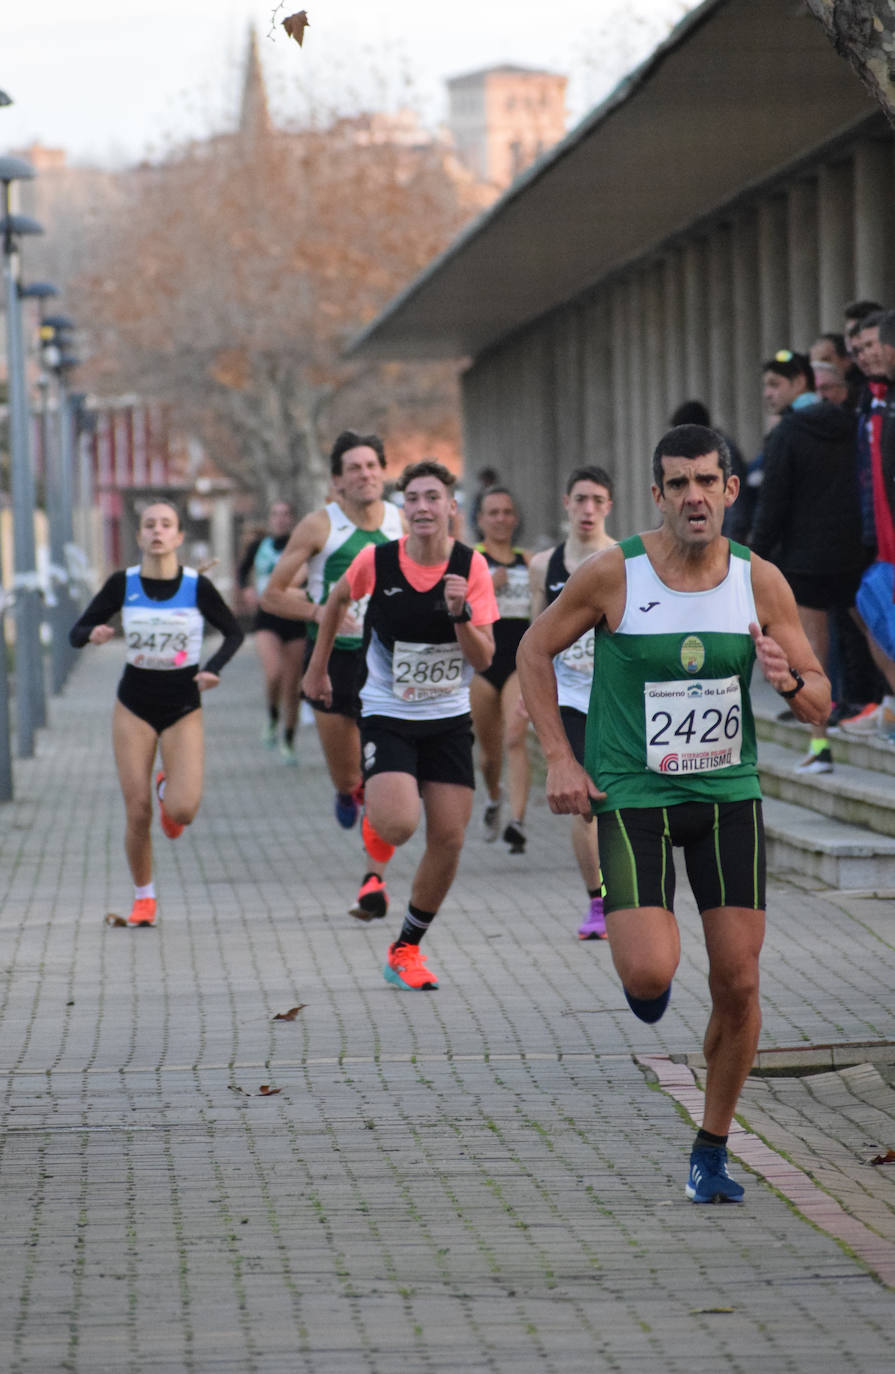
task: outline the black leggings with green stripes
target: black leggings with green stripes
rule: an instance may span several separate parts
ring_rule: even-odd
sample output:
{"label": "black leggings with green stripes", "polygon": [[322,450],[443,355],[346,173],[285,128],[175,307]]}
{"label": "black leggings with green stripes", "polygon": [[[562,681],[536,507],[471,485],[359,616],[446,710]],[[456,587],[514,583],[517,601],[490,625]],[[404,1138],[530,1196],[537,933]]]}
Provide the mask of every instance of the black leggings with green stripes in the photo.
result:
{"label": "black leggings with green stripes", "polygon": [[674,910],[675,878],[672,847],[683,847],[688,878],[700,913],[722,906],[764,910],[766,866],[764,832],[761,801],[751,800],[732,802],[694,802],[654,808],[625,808],[597,816],[600,860],[606,891],[603,910],[607,912],[648,907]]}

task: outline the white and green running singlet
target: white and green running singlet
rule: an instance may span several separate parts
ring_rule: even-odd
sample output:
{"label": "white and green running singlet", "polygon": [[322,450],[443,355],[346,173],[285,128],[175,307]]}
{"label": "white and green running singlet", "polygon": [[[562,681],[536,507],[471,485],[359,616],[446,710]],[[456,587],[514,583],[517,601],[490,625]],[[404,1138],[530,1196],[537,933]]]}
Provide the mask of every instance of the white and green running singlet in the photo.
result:
{"label": "white and green running singlet", "polygon": [[[381,544],[400,537],[403,532],[399,507],[385,500],[382,525],[374,530],[363,530],[354,525],[336,501],[325,506],[330,522],[330,532],[322,549],[309,560],[307,594],[316,604],[325,604],[332,587],[347,570],[357,553],[368,544]],[[357,635],[338,635],[334,647],[340,649],[359,649],[362,644],[363,623],[368,597],[359,602],[352,602],[347,611],[359,627]],[[317,626],[315,622],[308,622],[308,636],[312,639],[316,638]]]}
{"label": "white and green running singlet", "polygon": [[623,617],[615,632],[599,629],[588,717],[585,766],[607,798],[593,807],[597,813],[627,808],[660,807],[695,801],[737,801],[761,797],[756,765],[756,742],[749,687],[756,652],[747,626],[757,620],[752,588],[749,550],[731,541],[728,574],[717,587],[701,592],[682,592],[667,587],[654,571],[639,535],[620,542],[625,561],[626,599]]}

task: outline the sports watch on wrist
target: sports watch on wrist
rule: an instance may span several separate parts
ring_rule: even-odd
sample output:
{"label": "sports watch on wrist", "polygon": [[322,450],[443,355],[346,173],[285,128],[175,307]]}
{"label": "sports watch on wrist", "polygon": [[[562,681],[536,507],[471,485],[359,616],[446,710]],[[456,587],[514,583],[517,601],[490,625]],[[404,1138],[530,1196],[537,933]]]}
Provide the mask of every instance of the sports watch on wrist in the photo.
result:
{"label": "sports watch on wrist", "polygon": [[468,601],[466,601],[460,613],[456,614],[452,614],[448,611],[448,618],[453,624],[462,623],[468,623],[472,617],[472,609]]}
{"label": "sports watch on wrist", "polygon": [[789,671],[795,682],[795,686],[791,689],[787,690],[777,689],[780,696],[787,700],[793,698],[805,685],[804,680],[798,671],[790,667]]}

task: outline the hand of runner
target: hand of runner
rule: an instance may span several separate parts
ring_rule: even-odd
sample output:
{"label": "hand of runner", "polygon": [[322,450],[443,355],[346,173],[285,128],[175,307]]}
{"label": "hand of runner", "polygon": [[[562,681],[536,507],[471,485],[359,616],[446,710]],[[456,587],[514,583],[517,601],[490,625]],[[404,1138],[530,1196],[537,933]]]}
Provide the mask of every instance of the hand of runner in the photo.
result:
{"label": "hand of runner", "polygon": [[200,691],[208,690],[217,686],[220,681],[220,677],[216,674],[201,670],[195,675],[194,679]]}
{"label": "hand of runner", "polygon": [[788,690],[794,685],[787,656],[776,640],[764,634],[757,623],[753,622],[749,626],[749,631],[754,643],[758,662],[763,674],[768,682],[776,691]]}
{"label": "hand of runner", "polygon": [[358,620],[354,611],[354,603],[352,603],[339,625],[337,633],[339,636],[356,637],[362,635],[364,631],[364,627],[363,620]]}
{"label": "hand of runner", "polygon": [[468,584],[467,579],[457,574],[447,574],[444,579],[445,599],[448,614],[453,615],[461,614],[468,595]]}
{"label": "hand of runner", "polygon": [[104,644],[114,637],[115,632],[113,627],[108,625],[103,625],[94,626],[89,635],[89,642],[98,645]]}
{"label": "hand of runner", "polygon": [[328,673],[321,674],[309,665],[303,676],[301,687],[303,696],[310,702],[320,702],[327,707],[332,706],[332,685]]}
{"label": "hand of runner", "polygon": [[606,794],[600,791],[581,765],[570,755],[568,759],[563,759],[548,766],[546,782],[546,795],[551,810],[556,814],[578,814],[589,817],[592,813],[590,800],[604,800]]}

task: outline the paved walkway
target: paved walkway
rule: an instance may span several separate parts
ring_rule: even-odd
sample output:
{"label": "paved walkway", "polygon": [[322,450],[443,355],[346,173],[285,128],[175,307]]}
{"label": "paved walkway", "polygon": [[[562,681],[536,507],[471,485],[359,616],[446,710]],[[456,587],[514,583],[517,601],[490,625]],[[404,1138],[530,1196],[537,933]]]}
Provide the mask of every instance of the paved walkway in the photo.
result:
{"label": "paved walkway", "polygon": [[[627,1011],[605,945],[573,938],[583,906],[564,821],[533,805],[529,854],[517,859],[471,835],[456,886],[427,944],[442,986],[436,994],[402,993],[383,982],[380,965],[397,919],[367,928],[346,915],[360,870],[358,840],[331,820],[331,796],[312,729],[300,734],[301,769],[289,769],[260,747],[260,674],[249,644],[207,700],[208,784],[200,819],[175,845],[157,836],[158,928],[135,932],[105,923],[130,905],[108,728],[120,650],[85,651],[32,761],[16,766],[16,801],[0,813],[4,888],[0,990],[3,1245],[0,1249],[0,1369],[12,1371],[300,1371],[304,1374],[426,1372],[688,1374],[765,1370],[770,1374],[890,1374],[895,1326],[893,1184],[869,1159],[895,1145],[884,1064],[837,1078],[833,1050],[815,1051],[828,1079],[752,1079],[743,1102],[765,1142],[738,1134],[748,1199],[742,1208],[694,1208],[682,1194],[693,1128],[675,1096],[698,1111],[699,1053],[706,1012],[704,951],[689,895],[679,903],[685,953],[667,1017],[650,1029]],[[861,1063],[894,1035],[895,904],[805,891],[775,881],[763,974],[764,1050],[871,1043],[840,1058]],[[420,846],[416,839],[394,862],[390,886],[397,917]],[[855,1230],[845,1246],[834,1238],[837,1210]],[[294,1022],[272,1019],[302,1003]]]}

